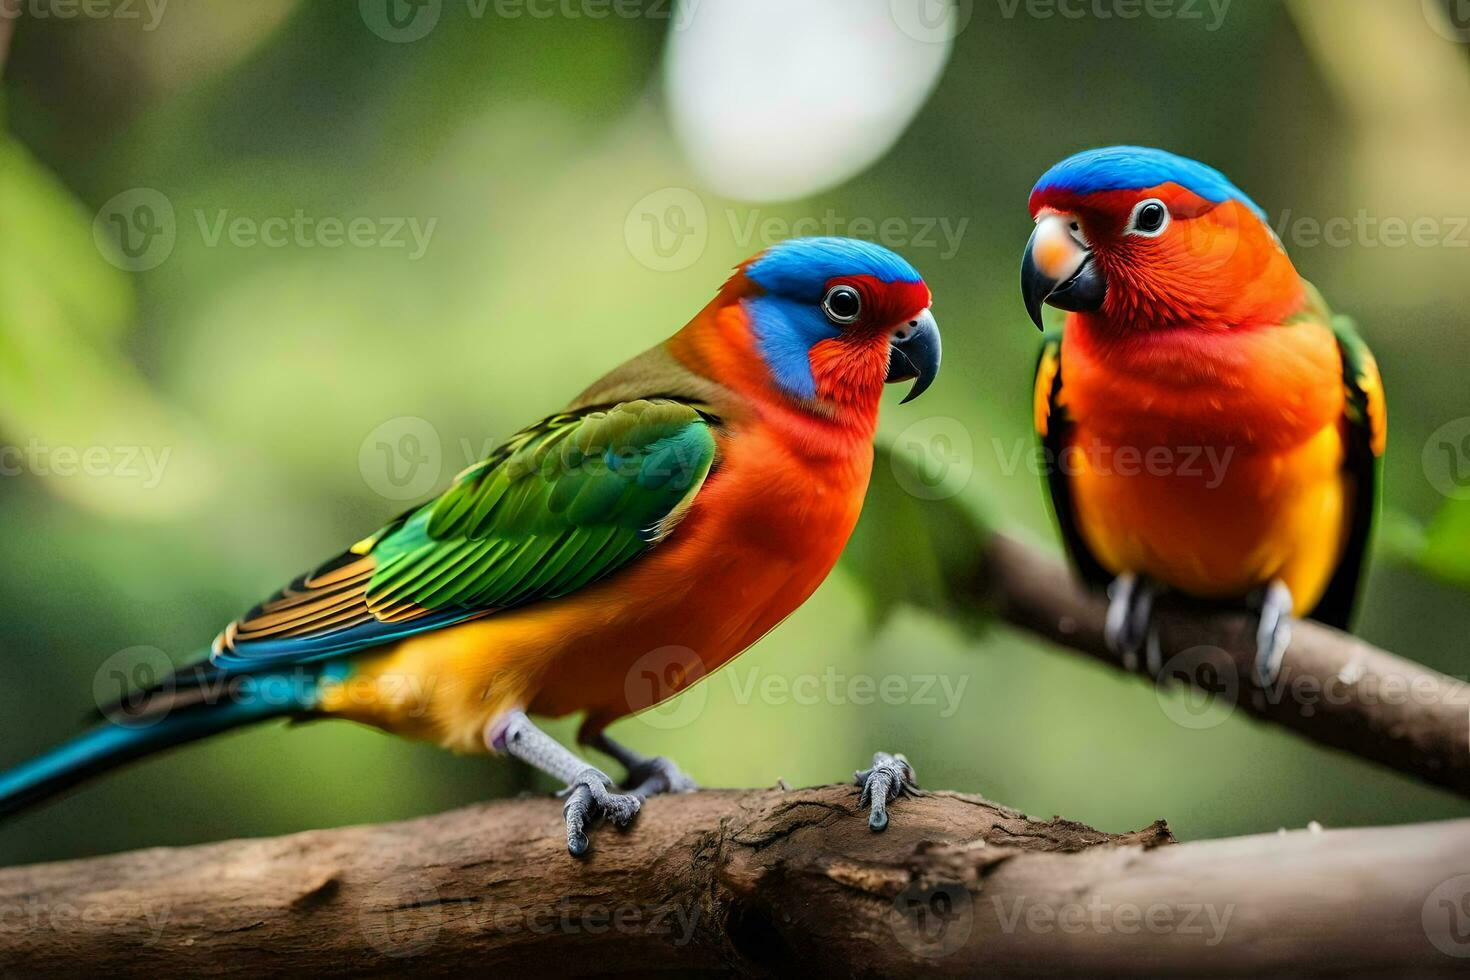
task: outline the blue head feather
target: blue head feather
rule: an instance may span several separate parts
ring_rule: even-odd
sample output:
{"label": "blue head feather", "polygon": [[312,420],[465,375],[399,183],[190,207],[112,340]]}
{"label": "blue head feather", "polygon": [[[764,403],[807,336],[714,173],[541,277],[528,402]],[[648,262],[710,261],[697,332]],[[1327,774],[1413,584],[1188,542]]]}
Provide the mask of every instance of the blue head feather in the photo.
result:
{"label": "blue head feather", "polygon": [[771,247],[748,267],[745,274],[769,292],[809,300],[820,300],[827,282],[841,276],[871,276],[884,283],[921,281],[919,274],[907,261],[883,246],[855,239],[828,237],[790,239]]}
{"label": "blue head feather", "polygon": [[1176,183],[1202,198],[1217,203],[1233,199],[1248,207],[1263,220],[1268,220],[1265,212],[1218,170],[1193,160],[1158,149],[1134,146],[1112,146],[1078,153],[1055,165],[1040,178],[1032,192],[1054,189],[1069,191],[1081,196],[1099,192],[1145,189],[1169,182]]}
{"label": "blue head feather", "polygon": [[854,239],[819,237],[788,240],[771,247],[746,268],[745,275],[765,290],[765,294],[745,301],[762,355],[779,385],[798,398],[812,398],[816,393],[809,360],[809,349],[820,340],[837,336],[841,330],[825,318],[820,305],[828,282],[835,278],[869,276],[886,283],[923,281],[917,271],[904,259],[882,246]]}

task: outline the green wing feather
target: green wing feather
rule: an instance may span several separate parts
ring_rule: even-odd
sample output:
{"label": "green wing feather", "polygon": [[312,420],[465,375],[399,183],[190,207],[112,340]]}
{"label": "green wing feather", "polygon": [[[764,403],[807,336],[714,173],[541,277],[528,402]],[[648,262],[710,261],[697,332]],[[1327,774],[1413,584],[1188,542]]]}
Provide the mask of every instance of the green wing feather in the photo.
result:
{"label": "green wing feather", "polygon": [[1336,337],[1342,358],[1346,403],[1343,422],[1345,453],[1343,473],[1349,495],[1349,512],[1343,554],[1323,596],[1309,617],[1341,629],[1347,629],[1356,603],[1372,530],[1376,520],[1382,486],[1382,463],[1386,442],[1386,402],[1377,363],[1349,317],[1331,315],[1321,297],[1312,289],[1314,299]]}
{"label": "green wing feather", "polygon": [[714,459],[714,435],[694,410],[680,403],[641,401],[586,415],[556,417],[520,436],[505,451],[467,470],[449,490],[372,547],[377,564],[366,593],[371,603],[410,601],[430,609],[453,605],[494,608],[563,595],[601,577],[647,549],[663,534],[663,524],[704,480]]}
{"label": "green wing feather", "polygon": [[301,578],[230,627],[216,642],[213,661],[219,667],[258,667],[341,655],[513,606],[569,594],[620,569],[664,540],[682,517],[709,474],[716,458],[715,420],[695,407],[675,400],[651,399],[560,414],[520,432],[480,463],[463,472],[442,496],[409,512],[315,572]]}

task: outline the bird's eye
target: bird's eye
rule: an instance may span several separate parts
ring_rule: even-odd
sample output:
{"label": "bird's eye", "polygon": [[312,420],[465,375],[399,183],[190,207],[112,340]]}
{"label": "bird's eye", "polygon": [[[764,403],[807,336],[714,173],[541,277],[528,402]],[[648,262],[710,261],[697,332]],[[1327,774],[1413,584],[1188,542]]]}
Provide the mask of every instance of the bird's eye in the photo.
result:
{"label": "bird's eye", "polygon": [[1170,213],[1166,205],[1157,199],[1147,199],[1135,206],[1126,229],[1128,234],[1150,238],[1160,236],[1170,221]]}
{"label": "bird's eye", "polygon": [[860,294],[852,286],[838,285],[828,291],[822,302],[823,309],[828,319],[837,324],[849,324],[855,322],[861,315],[862,304]]}

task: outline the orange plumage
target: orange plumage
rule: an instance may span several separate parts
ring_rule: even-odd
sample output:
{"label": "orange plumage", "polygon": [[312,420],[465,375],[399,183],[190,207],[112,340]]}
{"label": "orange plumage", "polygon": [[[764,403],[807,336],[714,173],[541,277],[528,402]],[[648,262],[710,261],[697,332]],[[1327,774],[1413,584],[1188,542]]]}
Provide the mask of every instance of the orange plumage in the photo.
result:
{"label": "orange plumage", "polygon": [[1293,611],[1343,625],[1353,601],[1376,491],[1374,460],[1384,448],[1384,401],[1373,359],[1345,321],[1335,321],[1316,291],[1302,280],[1254,204],[1216,171],[1159,151],[1122,147],[1081,154],[1057,166],[1039,183],[1030,203],[1039,226],[1028,254],[1028,303],[1050,302],[1070,310],[1061,336],[1048,339],[1035,382],[1036,429],[1055,458],[1049,483],[1068,548],[1086,578],[1100,585],[1115,575],[1139,575],[1189,594],[1212,599],[1239,598],[1278,582],[1289,588]]}

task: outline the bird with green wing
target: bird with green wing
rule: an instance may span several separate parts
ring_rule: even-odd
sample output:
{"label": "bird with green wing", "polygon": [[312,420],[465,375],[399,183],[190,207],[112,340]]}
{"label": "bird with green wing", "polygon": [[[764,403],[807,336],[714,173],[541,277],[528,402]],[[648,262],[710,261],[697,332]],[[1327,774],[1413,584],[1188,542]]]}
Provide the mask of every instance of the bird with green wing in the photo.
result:
{"label": "bird with green wing", "polygon": [[[609,372],[558,413],[524,429],[458,477],[442,495],[411,510],[290,584],[224,628],[203,659],[179,669],[70,742],[0,775],[0,814],[18,811],[96,774],[162,749],[270,718],[344,718],[463,751],[487,751],[520,759],[566,784],[565,824],[568,850],[583,855],[594,821],[627,824],[650,795],[694,787],[668,759],[646,757],[605,736],[609,723],[678,693],[749,647],[805,601],[830,572],[857,520],[869,479],[880,396],[886,382],[914,381],[910,399],[931,385],[939,367],[940,343],[928,288],[910,264],[884,248],[855,240],[826,238],[784,241],[743,264],[705,308],[667,341]],[[904,758],[882,754],[860,780],[876,828],[886,823],[886,804],[913,781]],[[628,771],[619,783],[541,731],[531,718],[583,715],[579,741],[612,757]],[[661,682],[639,683],[652,664]]]}

